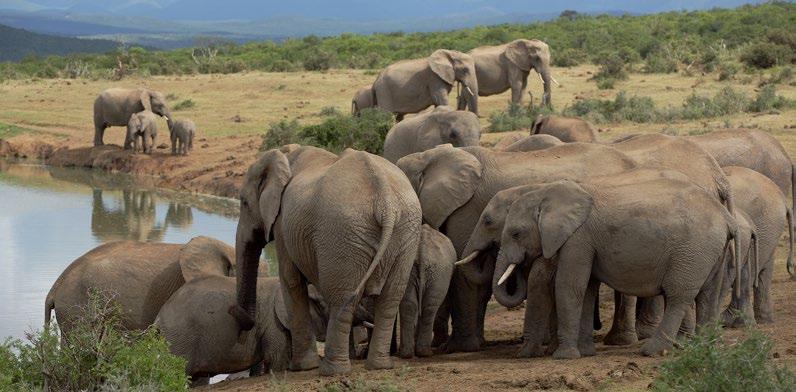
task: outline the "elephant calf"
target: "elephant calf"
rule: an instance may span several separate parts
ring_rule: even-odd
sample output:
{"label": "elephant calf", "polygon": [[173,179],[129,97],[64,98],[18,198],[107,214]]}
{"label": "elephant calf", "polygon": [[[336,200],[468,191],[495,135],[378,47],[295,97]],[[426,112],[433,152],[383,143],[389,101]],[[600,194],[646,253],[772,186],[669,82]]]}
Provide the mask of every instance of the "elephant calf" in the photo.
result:
{"label": "elephant calf", "polygon": [[[157,120],[156,116],[153,112],[145,110],[132,115],[128,123],[127,134],[124,148],[129,150],[134,143],[134,152],[139,152],[143,147],[143,152],[147,154],[151,153],[154,146],[157,133]],[[141,146],[139,143],[139,137],[141,140]]]}
{"label": "elephant calf", "polygon": [[375,106],[375,94],[371,86],[359,89],[355,94],[352,100],[352,105],[351,107],[352,115],[358,116],[362,110],[367,108],[371,108]]}
{"label": "elephant calf", "polygon": [[531,134],[546,134],[554,136],[566,143],[575,142],[593,143],[597,141],[597,133],[593,125],[587,121],[577,118],[573,118],[557,116],[542,116],[537,119],[532,126],[531,130]]}
{"label": "elephant calf", "polygon": [[196,127],[193,121],[189,120],[176,120],[172,121],[168,121],[170,133],[172,152],[173,155],[179,154],[186,155],[192,150],[193,142],[196,131]]}
{"label": "elephant calf", "polygon": [[383,156],[388,160],[394,163],[399,159],[407,155],[428,150],[442,144],[450,144],[455,147],[478,146],[481,133],[481,127],[478,117],[471,112],[459,111],[447,106],[440,106],[429,112],[423,113],[396,124],[390,129],[385,138]]}
{"label": "elephant calf", "polygon": [[[236,319],[228,313],[229,306],[236,300],[236,281],[234,277],[208,276],[193,280],[182,287],[163,305],[155,321],[160,333],[169,342],[172,353],[187,359],[186,373],[191,376],[195,384],[206,383],[206,378],[217,374],[232,373],[252,368],[262,362],[265,366],[263,370],[282,371],[288,369],[291,353],[291,339],[286,308],[283,299],[279,278],[258,278],[257,293],[257,305],[254,328],[239,335],[239,329]],[[322,312],[323,307],[317,296],[310,295],[311,302],[310,311],[316,336],[324,336],[325,318]]]}

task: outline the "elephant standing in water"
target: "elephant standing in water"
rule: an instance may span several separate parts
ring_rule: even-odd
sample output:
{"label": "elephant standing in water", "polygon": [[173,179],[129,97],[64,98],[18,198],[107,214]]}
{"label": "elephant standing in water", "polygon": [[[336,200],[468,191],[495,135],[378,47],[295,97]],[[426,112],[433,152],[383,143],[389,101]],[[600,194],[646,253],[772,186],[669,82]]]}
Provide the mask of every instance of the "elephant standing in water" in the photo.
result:
{"label": "elephant standing in water", "polygon": [[51,310],[55,311],[59,327],[64,334],[68,334],[73,322],[79,318],[88,302],[90,290],[95,290],[104,295],[111,295],[122,311],[122,326],[129,329],[145,329],[153,323],[161,307],[177,289],[189,280],[206,275],[230,276],[234,273],[235,259],[234,248],[220,241],[207,237],[195,237],[186,244],[146,243],[131,241],[110,242],[96,247],[71,263],[57,279],[46,297],[45,306],[45,322],[50,322]]}
{"label": "elephant standing in water", "polygon": [[375,94],[375,105],[381,109],[395,113],[398,121],[402,120],[405,114],[419,112],[430,106],[448,105],[448,95],[457,81],[463,85],[463,89],[473,91],[468,102],[469,110],[478,115],[477,97],[478,85],[474,60],[470,55],[457,51],[440,49],[435,51],[427,58],[400,61],[388,66],[379,74],[372,87]]}
{"label": "elephant standing in water", "polygon": [[[478,91],[472,92],[481,96],[488,96],[502,93],[511,88],[511,103],[520,104],[527,86],[527,81],[531,68],[540,75],[545,89],[542,98],[542,104],[552,108],[551,97],[551,82],[557,83],[551,74],[550,51],[548,45],[540,40],[517,39],[507,44],[496,46],[485,46],[472,49],[468,54],[474,58],[478,83]],[[459,97],[458,108],[463,111],[469,104],[472,98],[470,92],[465,90]]]}
{"label": "elephant standing in water", "polygon": [[[450,238],[460,257],[464,255],[464,248],[485,206],[497,192],[511,187],[565,178],[579,178],[620,172],[634,168],[636,164],[632,159],[610,147],[596,144],[572,143],[532,152],[502,152],[480,147],[454,148],[448,144],[401,158],[397,164],[411,181],[420,199],[424,221]],[[483,343],[483,321],[487,302],[491,295],[491,278],[497,249],[491,244],[474,256],[476,261],[455,269],[448,298],[454,328],[447,345],[447,351],[477,351]],[[441,314],[439,328],[435,326],[435,340],[445,339],[447,331],[447,319]],[[508,288],[521,292],[525,291],[524,280],[518,278],[515,285]]]}
{"label": "elephant standing in water", "polygon": [[470,112],[455,110],[448,106],[439,106],[432,111],[423,113],[396,124],[390,129],[385,138],[383,156],[393,163],[402,157],[412,153],[421,152],[435,147],[442,144],[451,144],[455,147],[478,146],[481,133],[481,127],[478,117]]}
{"label": "elephant standing in water", "polygon": [[248,169],[241,191],[241,209],[236,238],[236,255],[238,259],[238,287],[237,304],[230,309],[243,330],[250,330],[255,324],[258,261],[264,246],[273,239],[276,243],[280,277],[288,310],[292,342],[291,370],[305,370],[317,367],[319,360],[311,327],[307,282],[316,287],[328,305],[330,314],[326,335],[325,356],[320,365],[321,375],[343,374],[351,369],[348,340],[355,309],[362,296],[374,297],[374,326],[366,364],[366,369],[381,369],[393,366],[388,352],[400,301],[403,297],[420,241],[421,221],[420,204],[409,181],[400,170],[383,158],[364,152],[347,149],[339,156],[315,147],[289,145],[281,148],[267,151]]}
{"label": "elephant standing in water", "polygon": [[146,110],[150,111],[168,120],[171,116],[165,97],[160,92],[144,88],[131,89],[121,88],[110,88],[99,94],[94,103],[94,125],[95,129],[94,146],[104,145],[103,138],[105,129],[110,126],[127,126],[131,116],[136,113]]}

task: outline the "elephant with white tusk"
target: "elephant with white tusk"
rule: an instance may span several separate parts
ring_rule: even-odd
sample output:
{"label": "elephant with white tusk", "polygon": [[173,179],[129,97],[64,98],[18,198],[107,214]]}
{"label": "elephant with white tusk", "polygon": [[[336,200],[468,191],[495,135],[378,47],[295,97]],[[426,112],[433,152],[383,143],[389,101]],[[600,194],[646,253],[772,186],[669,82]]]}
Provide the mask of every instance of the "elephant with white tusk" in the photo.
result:
{"label": "elephant with white tusk", "polygon": [[171,115],[163,94],[154,90],[143,88],[132,89],[120,88],[110,88],[99,94],[94,103],[94,125],[95,129],[94,146],[104,145],[103,138],[105,129],[110,126],[127,126],[131,116],[136,113],[146,110],[163,117],[168,121]]}
{"label": "elephant with white tusk", "polygon": [[420,112],[430,106],[448,105],[448,96],[456,82],[461,83],[465,89],[473,93],[468,100],[469,110],[478,115],[478,100],[477,95],[479,90],[474,60],[470,55],[457,51],[441,49],[435,51],[427,58],[400,61],[386,67],[378,76],[372,87],[375,94],[375,105],[381,109],[395,113],[398,121],[402,120],[405,114]]}

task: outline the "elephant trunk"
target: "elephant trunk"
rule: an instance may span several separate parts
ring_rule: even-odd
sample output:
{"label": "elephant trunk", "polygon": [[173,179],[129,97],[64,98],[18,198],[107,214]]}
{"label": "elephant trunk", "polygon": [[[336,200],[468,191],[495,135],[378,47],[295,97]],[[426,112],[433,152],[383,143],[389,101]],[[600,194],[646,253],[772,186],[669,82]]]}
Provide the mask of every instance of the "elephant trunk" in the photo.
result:
{"label": "elephant trunk", "polygon": [[542,104],[551,110],[552,108],[551,90],[552,84],[552,77],[551,72],[548,68],[544,68],[540,70],[540,75],[542,79],[544,92],[542,99]]}
{"label": "elephant trunk", "polygon": [[253,328],[255,324],[256,294],[256,289],[259,261],[262,250],[265,244],[261,241],[253,240],[256,238],[263,238],[263,235],[257,235],[257,233],[252,233],[251,238],[247,235],[241,235],[240,224],[239,230],[236,240],[236,262],[237,284],[237,304],[232,307],[229,312],[236,320],[242,330],[247,331]]}
{"label": "elephant trunk", "polygon": [[494,269],[494,263],[490,260],[486,260],[493,258],[486,255],[488,248],[487,246],[482,246],[474,245],[473,241],[468,241],[462,254],[464,258],[458,262],[457,266],[459,270],[466,279],[476,285],[485,285],[490,283]]}
{"label": "elephant trunk", "polygon": [[467,104],[470,111],[477,115],[478,115],[478,84],[475,76],[473,76],[462,82],[463,88],[462,95],[467,97]]}
{"label": "elephant trunk", "polygon": [[499,303],[504,306],[509,308],[519,306],[526,297],[527,283],[522,274],[515,272],[511,272],[519,266],[522,254],[515,256],[515,252],[510,249],[506,252],[503,247],[498,256],[492,282],[494,296]]}

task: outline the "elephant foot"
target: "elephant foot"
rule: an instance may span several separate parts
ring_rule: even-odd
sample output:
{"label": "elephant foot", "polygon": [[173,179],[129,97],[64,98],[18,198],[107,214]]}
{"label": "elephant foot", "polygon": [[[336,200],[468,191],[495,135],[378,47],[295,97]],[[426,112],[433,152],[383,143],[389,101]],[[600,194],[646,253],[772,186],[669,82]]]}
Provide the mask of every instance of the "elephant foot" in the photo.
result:
{"label": "elephant foot", "polygon": [[578,347],[578,352],[579,350],[581,356],[586,357],[595,356],[596,354],[596,348],[593,342],[588,342],[590,343],[579,344]]}
{"label": "elephant foot", "polygon": [[469,352],[480,351],[481,347],[481,339],[476,336],[472,335],[464,338],[458,338],[454,336],[451,337],[446,344],[445,350],[447,353],[462,352]]}
{"label": "elephant foot", "polygon": [[554,359],[576,359],[581,358],[581,354],[577,348],[573,347],[559,347],[552,355]]}
{"label": "elephant foot", "polygon": [[775,323],[773,317],[769,315],[764,315],[766,316],[759,316],[755,317],[755,321],[759,324],[771,324]]}
{"label": "elephant foot", "polygon": [[530,358],[541,357],[545,355],[545,351],[541,345],[529,343],[525,342],[515,356],[518,358]]}
{"label": "elephant foot", "polygon": [[387,356],[388,357],[372,358],[367,359],[364,366],[366,370],[374,370],[391,369],[394,367],[393,360]]}
{"label": "elephant foot", "polygon": [[429,357],[433,355],[433,351],[432,347],[428,346],[426,346],[420,347],[420,346],[415,349],[415,355],[422,358],[425,357]]}
{"label": "elephant foot", "polygon": [[302,371],[311,370],[319,367],[320,358],[316,353],[312,351],[308,351],[305,355],[297,359],[292,359],[290,365],[290,371]]}
{"label": "elephant foot", "polygon": [[658,325],[646,323],[636,323],[636,330],[637,340],[643,340],[653,337]]}
{"label": "elephant foot", "polygon": [[651,338],[645,342],[641,348],[640,353],[645,356],[652,356],[665,355],[671,348],[671,344],[659,338]]}
{"label": "elephant foot", "polygon": [[410,359],[414,357],[414,352],[413,352],[410,350],[403,349],[403,347],[399,350],[398,355],[399,357],[403,359]]}
{"label": "elephant foot", "polygon": [[190,380],[190,387],[193,388],[209,385],[210,379],[209,377],[200,377],[196,376],[198,377],[191,377]]}
{"label": "elephant foot", "polygon": [[350,361],[348,360],[336,362],[333,362],[324,358],[321,362],[319,367],[319,371],[320,375],[325,376],[329,376],[347,374],[351,372],[352,368]]}
{"label": "elephant foot", "polygon": [[637,343],[638,339],[637,335],[635,331],[620,331],[612,329],[603,339],[603,344],[607,345],[620,346],[629,345]]}

